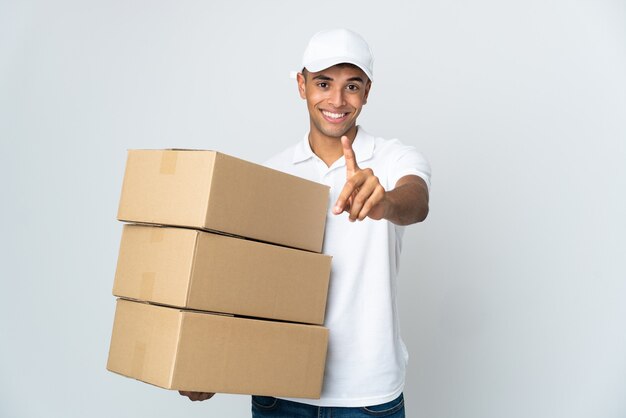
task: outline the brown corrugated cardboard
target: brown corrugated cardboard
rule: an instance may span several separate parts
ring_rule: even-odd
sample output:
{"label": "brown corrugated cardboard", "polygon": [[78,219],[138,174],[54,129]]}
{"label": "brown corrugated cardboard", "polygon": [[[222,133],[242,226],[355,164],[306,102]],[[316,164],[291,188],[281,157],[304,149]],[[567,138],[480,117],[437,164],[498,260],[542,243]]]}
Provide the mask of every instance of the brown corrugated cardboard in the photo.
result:
{"label": "brown corrugated cardboard", "polygon": [[329,187],[213,151],[183,150],[129,150],[118,214],[118,219],[124,221],[170,225],[212,230],[315,252],[321,252],[329,195]]}
{"label": "brown corrugated cardboard", "polygon": [[192,309],[323,325],[329,280],[331,256],[210,233],[192,229],[125,224],[123,230],[113,292],[117,296]]}
{"label": "brown corrugated cardboard", "polygon": [[319,398],[322,385],[328,338],[328,329],[318,326],[249,319],[165,307],[118,299],[107,367],[111,371],[168,389],[191,391],[311,398]]}

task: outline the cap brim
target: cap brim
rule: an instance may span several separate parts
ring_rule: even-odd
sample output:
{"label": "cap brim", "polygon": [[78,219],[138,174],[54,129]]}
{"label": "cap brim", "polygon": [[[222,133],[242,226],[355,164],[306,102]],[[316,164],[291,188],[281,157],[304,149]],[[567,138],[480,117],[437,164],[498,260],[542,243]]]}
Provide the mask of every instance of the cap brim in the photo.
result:
{"label": "cap brim", "polygon": [[352,64],[360,68],[367,76],[373,82],[373,76],[369,70],[368,70],[366,65],[351,58],[345,57],[333,57],[320,60],[316,61],[303,65],[308,71],[313,72],[318,72],[338,64],[344,64],[342,63]]}

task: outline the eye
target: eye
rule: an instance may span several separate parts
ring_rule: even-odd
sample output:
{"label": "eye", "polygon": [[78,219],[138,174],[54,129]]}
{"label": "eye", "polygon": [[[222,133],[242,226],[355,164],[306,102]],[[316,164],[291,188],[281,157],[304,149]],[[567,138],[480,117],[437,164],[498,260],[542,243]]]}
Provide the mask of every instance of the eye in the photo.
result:
{"label": "eye", "polygon": [[323,89],[328,87],[328,84],[325,82],[320,82],[316,84],[318,85],[317,86]]}
{"label": "eye", "polygon": [[346,87],[346,88],[351,91],[357,91],[359,90],[359,86],[354,84],[351,84]]}

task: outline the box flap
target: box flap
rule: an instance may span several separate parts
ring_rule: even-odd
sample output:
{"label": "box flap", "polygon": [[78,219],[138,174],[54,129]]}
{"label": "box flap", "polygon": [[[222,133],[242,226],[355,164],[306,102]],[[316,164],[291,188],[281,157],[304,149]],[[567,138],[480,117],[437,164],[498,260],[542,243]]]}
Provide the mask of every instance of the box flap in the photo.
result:
{"label": "box flap", "polygon": [[142,225],[126,224],[123,228],[113,290],[114,295],[138,300],[155,301],[168,305],[179,306],[185,306],[187,300],[190,276],[194,260],[194,250],[199,231],[181,228],[168,228]]}
{"label": "box flap", "polygon": [[117,219],[122,221],[151,223],[192,227],[202,227],[206,216],[206,204],[212,179],[213,167],[216,153],[212,151],[198,151],[194,152],[167,150],[129,150]]}
{"label": "box flap", "polygon": [[155,309],[147,304],[118,299],[117,304],[107,366],[108,370],[130,377],[145,381],[161,387],[167,388],[171,387],[171,378],[178,341],[181,311],[172,309]]}

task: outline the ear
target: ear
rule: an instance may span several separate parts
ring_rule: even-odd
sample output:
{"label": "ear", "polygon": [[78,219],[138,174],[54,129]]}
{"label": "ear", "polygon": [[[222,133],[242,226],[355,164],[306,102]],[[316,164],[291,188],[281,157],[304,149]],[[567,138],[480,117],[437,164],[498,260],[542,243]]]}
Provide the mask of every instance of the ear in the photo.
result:
{"label": "ear", "polygon": [[299,72],[297,75],[297,79],[299,94],[302,99],[306,99],[306,81],[303,74]]}
{"label": "ear", "polygon": [[370,90],[372,84],[371,80],[368,79],[365,89],[363,104],[364,106],[367,102],[367,101]]}

